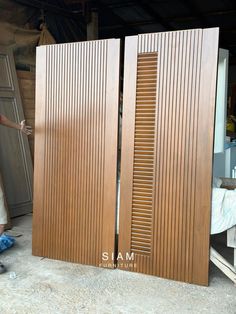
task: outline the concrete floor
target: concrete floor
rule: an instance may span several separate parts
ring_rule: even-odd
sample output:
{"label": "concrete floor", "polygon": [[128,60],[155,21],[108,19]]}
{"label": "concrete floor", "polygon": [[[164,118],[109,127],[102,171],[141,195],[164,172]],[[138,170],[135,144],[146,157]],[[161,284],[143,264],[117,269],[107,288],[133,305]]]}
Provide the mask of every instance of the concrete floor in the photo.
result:
{"label": "concrete floor", "polygon": [[236,313],[236,286],[211,264],[210,287],[202,287],[165,280],[156,277],[116,270],[110,270],[39,258],[31,255],[31,214],[13,220],[14,230],[22,232],[23,236],[17,239],[15,247],[1,254],[0,259],[8,267],[8,272],[0,276],[0,314],[18,313],[22,314],[47,313],[59,314],[90,313],[118,313],[135,313],[139,314],[148,313],[209,313]]}

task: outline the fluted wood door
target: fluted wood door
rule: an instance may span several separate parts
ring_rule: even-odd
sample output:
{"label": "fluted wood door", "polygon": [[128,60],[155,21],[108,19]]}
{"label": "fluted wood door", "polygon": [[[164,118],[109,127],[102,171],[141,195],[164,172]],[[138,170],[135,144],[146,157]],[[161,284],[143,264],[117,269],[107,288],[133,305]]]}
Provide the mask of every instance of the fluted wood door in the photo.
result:
{"label": "fluted wood door", "polygon": [[204,285],[208,285],[209,247],[213,142],[218,44],[218,28],[137,35],[139,36],[126,37],[125,47],[122,148],[119,233],[118,268],[155,275],[166,278]]}
{"label": "fluted wood door", "polygon": [[120,41],[116,39],[106,40],[46,46],[37,48],[36,83],[36,115],[35,138],[34,214],[33,221],[33,254],[51,258],[100,266],[102,262],[102,253],[106,253],[110,259],[106,259],[102,266],[113,267],[111,257],[114,250],[115,234],[117,144],[119,84],[119,61]]}

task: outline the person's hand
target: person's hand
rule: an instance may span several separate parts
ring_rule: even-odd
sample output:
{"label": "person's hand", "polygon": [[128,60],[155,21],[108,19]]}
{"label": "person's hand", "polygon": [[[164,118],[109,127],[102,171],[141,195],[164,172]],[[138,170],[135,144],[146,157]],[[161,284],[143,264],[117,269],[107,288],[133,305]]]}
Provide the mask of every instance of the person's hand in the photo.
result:
{"label": "person's hand", "polygon": [[28,135],[32,134],[32,130],[31,126],[26,126],[25,121],[26,120],[21,121],[20,126],[21,133],[22,132],[27,135]]}

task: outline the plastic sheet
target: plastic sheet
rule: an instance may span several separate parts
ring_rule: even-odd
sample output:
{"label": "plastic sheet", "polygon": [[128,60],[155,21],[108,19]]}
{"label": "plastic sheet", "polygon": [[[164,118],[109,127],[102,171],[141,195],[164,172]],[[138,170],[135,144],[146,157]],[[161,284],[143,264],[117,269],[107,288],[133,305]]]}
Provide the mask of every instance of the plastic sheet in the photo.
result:
{"label": "plastic sheet", "polygon": [[4,234],[0,236],[0,253],[8,249],[14,245],[15,241],[15,239],[7,235]]}

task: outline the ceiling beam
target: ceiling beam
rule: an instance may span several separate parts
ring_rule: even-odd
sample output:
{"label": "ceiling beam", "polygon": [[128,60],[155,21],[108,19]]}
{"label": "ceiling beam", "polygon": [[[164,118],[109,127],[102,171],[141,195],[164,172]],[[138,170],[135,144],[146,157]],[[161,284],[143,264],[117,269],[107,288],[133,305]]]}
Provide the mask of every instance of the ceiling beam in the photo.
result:
{"label": "ceiling beam", "polygon": [[139,6],[155,20],[156,20],[156,23],[160,24],[167,30],[175,30],[175,28],[171,25],[172,24],[160,15],[160,14],[153,10],[152,6],[151,8],[147,1],[143,0],[136,0],[135,3]]}
{"label": "ceiling beam", "polygon": [[118,8],[131,7],[135,5],[135,1],[125,1],[125,2],[107,3],[108,6],[113,9]]}
{"label": "ceiling beam", "polygon": [[72,19],[79,21],[78,20],[83,16],[77,13],[74,13],[70,10],[60,7],[61,6],[51,4],[48,2],[36,0],[16,0],[14,1],[25,6],[40,9],[47,11],[56,15],[59,15]]}
{"label": "ceiling beam", "polygon": [[[145,20],[147,21],[133,22],[127,22],[126,27],[137,27],[145,25],[156,24],[157,24],[157,21],[155,20]],[[119,24],[114,24],[112,25],[108,25],[100,26],[100,29],[105,30],[109,30],[123,28],[123,26]]]}
{"label": "ceiling beam", "polygon": [[[195,12],[195,14],[192,14],[188,16],[178,16],[164,17],[160,17],[160,15],[153,11],[153,10],[145,1],[145,5],[148,6],[148,10],[149,16],[150,14],[152,18],[144,21],[136,22],[127,22],[126,25],[129,26],[139,26],[144,25],[153,24],[157,23],[157,17],[160,21],[161,18],[162,23],[167,23],[169,24],[165,27],[168,28],[172,27],[171,22],[183,22],[197,20],[201,19],[200,20],[205,26],[207,21],[207,17],[214,16],[232,15],[236,15],[236,9],[226,10],[214,11],[204,12],[204,14],[199,12],[199,9],[194,6],[191,4],[187,6],[185,1],[180,0],[188,9]],[[130,7],[131,10],[133,5],[134,6],[140,1],[132,1],[130,2],[119,3],[111,4],[113,3],[108,3],[104,6],[109,7],[114,13],[113,9],[117,8],[121,8]],[[104,26],[104,28],[109,29],[109,26]],[[147,6],[145,9],[146,13],[147,11]],[[119,28],[118,24],[116,28]],[[112,29],[115,26],[111,26]]]}
{"label": "ceiling beam", "polygon": [[[118,24],[118,28],[122,28],[127,34],[128,35],[133,34],[137,34],[138,32],[138,30],[134,27],[131,25],[132,26],[128,26],[127,22],[121,17],[114,12],[110,7],[109,5],[105,5],[101,0],[97,0],[96,2],[96,6],[98,9],[98,10],[103,12],[106,11],[109,15],[113,16],[116,21],[113,22],[119,23]],[[100,29],[102,28],[100,27],[99,27]]]}
{"label": "ceiling beam", "polygon": [[[157,24],[157,20],[152,19],[148,20],[150,19],[142,21],[134,22],[128,22],[126,25],[126,26],[131,27],[135,27],[139,26],[148,25]],[[100,26],[100,28],[105,30],[106,29],[116,29],[121,28],[121,25],[115,24],[112,25]],[[220,29],[221,33],[236,33],[236,28],[222,28]],[[197,19],[196,16],[195,19]]]}
{"label": "ceiling beam", "polygon": [[[201,14],[203,18],[204,15],[204,18],[218,16],[230,15],[234,15],[236,14],[236,10],[235,9],[233,10],[228,10],[214,11],[204,12],[204,14]],[[168,17],[167,20],[171,20],[177,22],[186,21],[195,20],[199,17],[195,15],[191,15],[189,16],[176,16]]]}

